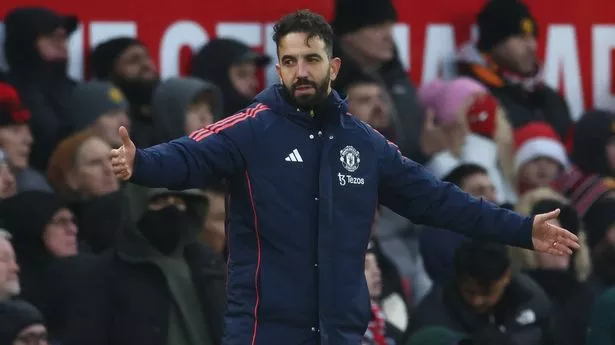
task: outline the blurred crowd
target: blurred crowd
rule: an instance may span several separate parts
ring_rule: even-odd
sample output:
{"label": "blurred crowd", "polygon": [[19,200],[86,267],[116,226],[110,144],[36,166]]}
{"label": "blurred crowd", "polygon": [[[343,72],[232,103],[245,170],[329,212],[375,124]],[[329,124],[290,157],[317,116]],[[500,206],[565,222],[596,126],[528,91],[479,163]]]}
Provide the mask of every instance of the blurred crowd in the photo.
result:
{"label": "blurred crowd", "polygon": [[[125,125],[138,148],[147,147],[183,136],[242,110],[263,87],[257,75],[274,60],[233,39],[212,39],[194,53],[189,75],[161,80],[147,47],[136,38],[118,37],[98,44],[90,53],[92,79],[79,83],[67,77],[67,40],[77,27],[78,17],[60,14],[49,8],[22,7],[11,10],[5,17],[4,52],[9,69],[0,73],[0,313],[0,345],[220,345],[226,301],[227,244],[225,238],[227,187],[223,182],[206,190],[152,189],[117,181],[111,169],[109,150],[121,146],[118,128]],[[589,109],[575,124],[563,96],[543,82],[537,51],[537,23],[529,8],[515,0],[490,0],[476,15],[480,38],[461,46],[456,57],[456,78],[415,85],[403,69],[391,33],[398,16],[390,0],[337,0],[332,25],[337,36],[333,54],[342,58],[342,69],[333,87],[346,97],[350,112],[397,144],[406,156],[424,165],[436,176],[471,194],[529,216],[560,208],[558,224],[578,235],[584,246],[570,257],[558,257],[469,239],[461,234],[414,224],[384,207],[375,211],[372,240],[365,257],[365,272],[374,312],[362,345],[457,345],[461,344],[576,345],[615,344],[615,127],[614,109]]]}

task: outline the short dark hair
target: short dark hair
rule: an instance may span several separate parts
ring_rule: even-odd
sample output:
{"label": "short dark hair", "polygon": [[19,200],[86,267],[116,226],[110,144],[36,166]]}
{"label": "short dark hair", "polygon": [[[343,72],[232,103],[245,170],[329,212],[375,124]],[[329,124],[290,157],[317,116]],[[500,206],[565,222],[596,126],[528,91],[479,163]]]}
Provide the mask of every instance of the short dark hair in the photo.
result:
{"label": "short dark hair", "polygon": [[287,35],[291,33],[306,33],[307,35],[306,42],[315,37],[322,39],[325,44],[325,48],[329,57],[332,57],[333,51],[333,46],[334,34],[331,27],[324,17],[319,14],[309,11],[311,10],[304,9],[284,16],[274,25],[273,32],[273,40],[276,44],[276,47],[279,49],[280,40]]}
{"label": "short dark hair", "polygon": [[479,174],[488,174],[487,170],[483,167],[479,165],[471,163],[465,163],[460,165],[454,169],[445,177],[442,179],[446,182],[449,182],[456,185],[460,187],[463,182],[463,180],[472,175]]}
{"label": "short dark hair", "polygon": [[485,287],[502,278],[511,265],[511,262],[506,247],[503,245],[475,240],[469,240],[462,243],[457,249],[455,253],[455,274],[458,280],[465,278],[471,278],[476,280],[480,285]]}

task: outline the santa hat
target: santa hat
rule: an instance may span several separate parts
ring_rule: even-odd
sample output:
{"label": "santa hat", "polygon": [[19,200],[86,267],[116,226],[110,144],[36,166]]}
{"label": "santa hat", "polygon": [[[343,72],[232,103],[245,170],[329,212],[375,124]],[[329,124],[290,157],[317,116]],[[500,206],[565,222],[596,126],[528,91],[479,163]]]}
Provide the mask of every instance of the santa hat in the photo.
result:
{"label": "santa hat", "polygon": [[540,157],[546,157],[552,159],[557,162],[565,168],[570,164],[567,156],[565,147],[553,129],[549,124],[542,122],[532,122],[516,130],[514,134],[515,147],[516,149],[514,167],[515,171],[519,170],[521,166],[530,161]]}
{"label": "santa hat", "polygon": [[473,79],[465,77],[461,77],[450,81],[434,80],[427,83],[421,86],[418,91],[418,99],[423,107],[433,109],[438,123],[446,125],[452,123],[458,115],[459,109],[464,106],[470,97],[475,95],[488,93],[488,90],[481,84]]}

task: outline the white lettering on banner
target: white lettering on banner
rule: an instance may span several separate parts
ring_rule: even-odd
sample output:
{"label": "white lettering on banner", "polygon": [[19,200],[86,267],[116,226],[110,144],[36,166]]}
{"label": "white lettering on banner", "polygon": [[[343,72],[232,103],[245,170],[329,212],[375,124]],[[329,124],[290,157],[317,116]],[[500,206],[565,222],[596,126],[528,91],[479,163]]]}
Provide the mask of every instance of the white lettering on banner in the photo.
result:
{"label": "white lettering on banner", "polygon": [[555,89],[559,89],[560,84],[560,77],[563,77],[563,87],[565,91],[565,98],[567,101],[572,115],[575,120],[582,114],[584,108],[584,102],[582,86],[580,65],[578,55],[578,48],[575,28],[571,25],[553,25],[548,27],[546,49],[545,54],[546,58],[543,66],[545,83],[549,85]]}
{"label": "white lettering on banner", "polygon": [[74,33],[70,36],[68,44],[68,48],[69,62],[67,70],[68,75],[72,78],[78,80],[82,80],[84,76],[84,54],[85,56],[84,47],[84,26],[80,23]]}
{"label": "white lettering on banner", "polygon": [[338,177],[340,186],[345,186],[346,184],[359,185],[364,185],[365,182],[363,178],[354,177],[350,175],[346,175],[341,173],[338,173]]}
{"label": "white lettering on banner", "polygon": [[[564,86],[566,97],[575,120],[585,107],[584,92],[590,91],[583,88],[576,32],[574,26],[569,24],[548,25],[544,61],[545,79],[548,84],[555,87]],[[592,103],[587,106],[615,109],[615,96],[611,92],[612,76],[611,53],[615,46],[615,25],[594,25],[592,29],[592,60],[583,63],[592,67],[591,79],[592,85]],[[93,21],[79,26],[69,41],[69,75],[80,81],[84,76],[84,56],[90,49],[106,39],[121,36],[138,37],[138,23],[131,21]],[[159,51],[159,68],[162,78],[178,75],[180,69],[179,53],[183,46],[190,46],[194,51],[210,40],[208,32],[196,22],[180,20],[172,23],[168,26],[160,40]],[[421,80],[425,82],[439,75],[447,79],[454,70],[451,58],[455,51],[456,33],[451,25],[443,23],[426,25]],[[219,22],[216,27],[216,36],[238,38],[250,46],[263,49],[266,54],[276,58],[276,49],[271,37],[273,23],[243,22]],[[402,64],[408,70],[412,69],[411,52],[411,27],[403,22],[394,25],[393,34]],[[274,64],[270,64],[265,74],[267,86],[279,81]],[[0,45],[3,37],[3,26],[0,21]],[[4,62],[0,53],[0,67],[7,67]],[[476,31],[475,25],[471,30],[474,38]],[[87,39],[89,43],[87,49],[84,44]]]}
{"label": "white lettering on banner", "polygon": [[454,69],[453,70],[455,53],[455,33],[453,27],[450,25],[437,24],[428,26],[426,33],[425,46],[424,50],[422,76],[421,81],[424,82],[430,81],[438,77],[442,77],[447,80],[453,77]]}
{"label": "white lettering on banner", "polygon": [[181,47],[188,46],[195,52],[209,40],[208,34],[198,23],[191,21],[180,21],[171,25],[165,32],[161,41],[160,50],[160,74],[162,78],[166,78],[179,75],[180,74],[179,61]]}
{"label": "white lettering on banner", "polygon": [[595,107],[615,110],[615,97],[611,92],[613,85],[613,69],[611,55],[613,49],[615,49],[615,25],[597,25],[593,27],[592,37],[593,47],[592,51],[593,63],[593,81],[592,85],[593,92],[592,99]]}

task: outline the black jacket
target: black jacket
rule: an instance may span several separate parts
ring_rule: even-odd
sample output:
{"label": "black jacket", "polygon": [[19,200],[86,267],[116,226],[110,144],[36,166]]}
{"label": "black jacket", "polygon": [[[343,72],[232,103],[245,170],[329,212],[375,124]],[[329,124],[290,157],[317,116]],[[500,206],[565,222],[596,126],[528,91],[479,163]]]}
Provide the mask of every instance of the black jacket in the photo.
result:
{"label": "black jacket", "polygon": [[[69,345],[166,345],[170,309],[172,304],[172,298],[161,270],[153,264],[139,261],[145,249],[144,244],[145,239],[133,232],[129,233],[119,244],[117,249],[101,255],[87,258],[88,264],[80,265],[86,269],[81,274],[77,295],[72,300],[66,323],[68,331],[62,344]],[[193,243],[185,247],[184,257],[191,271],[193,281],[197,290],[205,318],[211,332],[211,344],[220,344],[223,331],[223,318],[226,306],[225,266],[222,259],[204,245]]]}
{"label": "black jacket", "polygon": [[413,314],[411,321],[411,334],[426,326],[442,326],[458,332],[472,335],[479,333],[489,328],[494,328],[508,335],[508,339],[512,344],[525,345],[551,344],[550,317],[551,306],[547,296],[541,288],[526,275],[516,275],[512,280],[499,303],[496,307],[492,318],[478,316],[470,310],[460,296],[453,283],[443,287],[436,285],[419,305]]}

